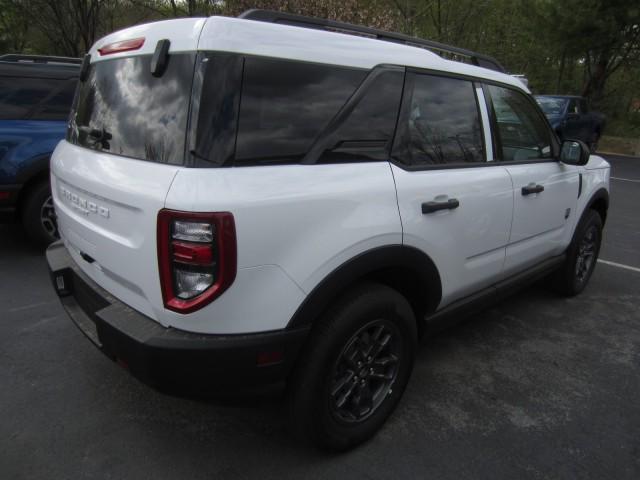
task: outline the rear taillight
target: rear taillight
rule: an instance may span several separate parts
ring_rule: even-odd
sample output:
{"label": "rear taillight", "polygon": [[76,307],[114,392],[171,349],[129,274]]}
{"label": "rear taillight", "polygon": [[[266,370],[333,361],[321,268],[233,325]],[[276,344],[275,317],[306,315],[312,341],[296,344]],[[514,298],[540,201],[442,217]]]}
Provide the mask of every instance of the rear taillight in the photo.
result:
{"label": "rear taillight", "polygon": [[158,213],[158,254],[161,286],[165,308],[185,314],[192,312],[211,302],[225,291],[235,279],[237,258],[235,225],[233,216],[230,212],[200,213],[183,212],[163,209]]}

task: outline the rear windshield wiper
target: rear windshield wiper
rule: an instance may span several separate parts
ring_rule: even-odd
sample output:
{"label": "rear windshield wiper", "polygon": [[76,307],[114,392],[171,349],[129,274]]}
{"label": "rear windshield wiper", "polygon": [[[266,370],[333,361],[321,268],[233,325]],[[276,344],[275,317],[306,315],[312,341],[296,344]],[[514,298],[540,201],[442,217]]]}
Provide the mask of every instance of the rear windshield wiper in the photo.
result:
{"label": "rear windshield wiper", "polygon": [[86,126],[80,126],[78,130],[86,134],[96,143],[100,143],[102,149],[108,150],[110,147],[108,141],[112,139],[112,134],[108,132],[105,128],[99,129],[93,128]]}

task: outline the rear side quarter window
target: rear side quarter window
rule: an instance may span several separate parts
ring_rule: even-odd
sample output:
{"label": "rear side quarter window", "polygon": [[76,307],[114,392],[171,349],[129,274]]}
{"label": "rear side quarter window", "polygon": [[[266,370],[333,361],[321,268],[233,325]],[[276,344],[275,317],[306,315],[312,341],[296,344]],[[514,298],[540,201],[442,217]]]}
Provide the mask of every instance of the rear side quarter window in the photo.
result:
{"label": "rear side quarter window", "polygon": [[206,65],[196,68],[192,113],[196,139],[192,151],[192,164],[199,167],[272,165],[298,163],[346,163],[388,160],[399,108],[404,79],[404,68],[377,67],[371,70],[262,57],[216,53],[206,53]]}
{"label": "rear side quarter window", "polygon": [[235,165],[242,165],[299,162],[305,155],[315,139],[356,89],[367,73],[365,70],[267,58],[246,57],[244,67],[244,73],[235,157]]}

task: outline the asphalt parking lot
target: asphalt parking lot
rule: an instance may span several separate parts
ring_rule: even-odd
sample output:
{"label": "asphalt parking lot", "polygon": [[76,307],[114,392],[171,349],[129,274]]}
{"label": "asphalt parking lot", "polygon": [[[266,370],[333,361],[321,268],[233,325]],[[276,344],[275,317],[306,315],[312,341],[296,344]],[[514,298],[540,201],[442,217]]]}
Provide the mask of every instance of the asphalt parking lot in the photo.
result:
{"label": "asphalt parking lot", "polygon": [[72,324],[60,306],[50,285],[43,254],[29,245],[18,227],[0,226],[0,479],[164,478],[452,478],[585,478],[640,479],[640,214],[640,158],[609,157],[613,165],[612,196],[601,259],[633,268],[600,263],[586,291],[574,299],[562,299],[537,285],[423,344],[412,379],[398,409],[375,439],[348,454],[330,455],[299,445],[286,434],[282,404],[278,396],[217,400],[190,399],[166,395],[144,386],[97,351]]}

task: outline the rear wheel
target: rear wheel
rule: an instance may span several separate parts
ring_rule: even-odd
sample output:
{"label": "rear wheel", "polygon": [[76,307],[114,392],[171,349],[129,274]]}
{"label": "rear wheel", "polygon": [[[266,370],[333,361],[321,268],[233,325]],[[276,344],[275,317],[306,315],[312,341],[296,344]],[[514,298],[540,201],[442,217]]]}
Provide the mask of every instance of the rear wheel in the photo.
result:
{"label": "rear wheel", "polygon": [[602,219],[596,211],[591,209],[586,211],[577,228],[567,252],[567,257],[564,264],[555,274],[553,281],[553,286],[559,293],[570,296],[580,293],[586,286],[595,268],[602,240]]}
{"label": "rear wheel", "polygon": [[326,314],[312,332],[306,352],[300,360],[291,382],[290,399],[291,420],[295,431],[320,447],[335,450],[346,450],[363,442],[375,434],[395,408],[405,389],[411,372],[415,355],[417,334],[414,314],[407,300],[395,290],[380,284],[362,284],[341,298]]}
{"label": "rear wheel", "polygon": [[22,213],[22,223],[30,239],[35,242],[41,245],[47,245],[58,238],[58,233],[56,216],[52,198],[48,181],[43,181],[34,186],[26,192],[26,198],[23,204]]}

